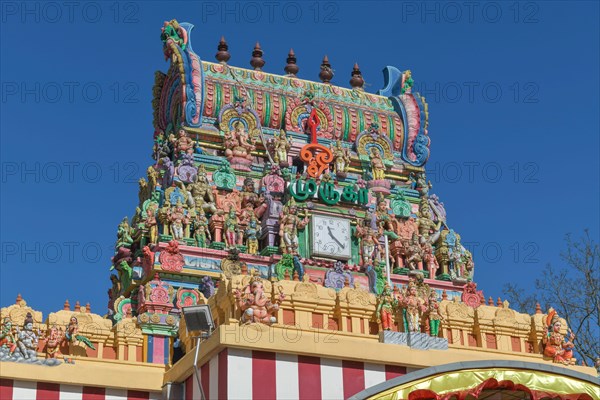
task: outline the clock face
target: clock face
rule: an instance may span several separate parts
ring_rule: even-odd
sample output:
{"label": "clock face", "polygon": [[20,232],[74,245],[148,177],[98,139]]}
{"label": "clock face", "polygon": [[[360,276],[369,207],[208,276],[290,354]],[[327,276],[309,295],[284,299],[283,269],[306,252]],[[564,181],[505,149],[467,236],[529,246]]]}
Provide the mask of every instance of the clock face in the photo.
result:
{"label": "clock face", "polygon": [[312,238],[311,255],[339,260],[347,260],[351,258],[351,235],[350,220],[346,219],[321,215],[313,215],[312,220]]}

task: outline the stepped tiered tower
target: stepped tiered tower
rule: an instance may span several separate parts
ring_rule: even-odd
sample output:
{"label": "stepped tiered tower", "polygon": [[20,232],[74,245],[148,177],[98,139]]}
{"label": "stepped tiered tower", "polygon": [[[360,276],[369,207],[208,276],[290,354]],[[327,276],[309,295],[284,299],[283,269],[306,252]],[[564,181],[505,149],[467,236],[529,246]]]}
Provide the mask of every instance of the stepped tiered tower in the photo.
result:
{"label": "stepped tiered tower", "polygon": [[[293,49],[288,54],[283,76],[266,73],[260,43],[252,49],[249,69],[229,66],[229,48],[223,37],[217,46],[216,63],[201,60],[192,47],[192,24],[173,21],[164,23],[161,36],[168,72],[156,72],[153,91],[154,131],[153,159],[139,185],[139,202],[131,219],[125,217],[119,225],[111,267],[108,310],[104,316],[91,313],[90,306],[64,304],[64,309],[44,317],[19,296],[14,305],[2,309],[0,398],[163,399],[297,399],[380,398],[390,399],[493,398],[538,398],[585,399],[600,398],[594,369],[576,365],[565,322],[553,310],[527,315],[511,309],[507,301],[486,300],[474,282],[475,260],[464,246],[424,173],[430,150],[427,102],[413,90],[412,72],[390,67],[384,69],[385,86],[375,94],[366,92],[359,65],[348,70],[350,88],[337,87],[330,59],[323,58],[318,83],[297,78],[300,67]],[[208,305],[216,328],[205,335],[196,355],[196,333],[187,331],[184,315],[187,306]]]}

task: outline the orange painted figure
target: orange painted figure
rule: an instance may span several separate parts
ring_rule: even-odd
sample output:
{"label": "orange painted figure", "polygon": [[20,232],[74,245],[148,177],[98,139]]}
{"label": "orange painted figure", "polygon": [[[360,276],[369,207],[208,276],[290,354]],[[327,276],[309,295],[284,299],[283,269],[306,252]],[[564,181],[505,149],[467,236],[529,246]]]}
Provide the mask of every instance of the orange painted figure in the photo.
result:
{"label": "orange painted figure", "polygon": [[390,286],[386,283],[381,294],[378,297],[378,302],[377,311],[378,315],[377,320],[382,326],[382,330],[391,330],[393,323],[393,314],[396,308],[398,303],[397,299],[393,295]]}
{"label": "orange painted figure", "polygon": [[574,364],[573,353],[574,344],[572,342],[575,337],[573,333],[568,334],[570,339],[566,340],[564,335],[560,333],[562,325],[558,315],[554,309],[550,308],[546,321],[546,326],[544,329],[543,345],[544,343],[544,355],[552,358],[554,363]]}

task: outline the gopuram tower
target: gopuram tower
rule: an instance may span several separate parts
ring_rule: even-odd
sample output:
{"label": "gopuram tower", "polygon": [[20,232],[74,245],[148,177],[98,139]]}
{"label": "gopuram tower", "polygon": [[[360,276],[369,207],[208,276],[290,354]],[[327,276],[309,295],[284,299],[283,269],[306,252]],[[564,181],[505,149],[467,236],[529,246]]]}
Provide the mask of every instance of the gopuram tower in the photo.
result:
{"label": "gopuram tower", "polygon": [[[516,312],[506,301],[486,299],[474,282],[476,261],[462,244],[424,172],[431,146],[426,98],[414,92],[412,72],[387,66],[384,70],[385,86],[376,93],[366,93],[359,65],[348,68],[349,89],[331,84],[335,74],[329,59],[324,56],[316,82],[298,78],[299,64],[293,49],[283,58],[285,75],[266,74],[260,43],[252,49],[249,69],[229,65],[230,53],[224,37],[217,45],[216,62],[201,60],[192,47],[192,24],[165,21],[160,37],[169,70],[156,72],[153,90],[153,158],[139,184],[139,201],[132,216],[119,224],[110,274],[108,311],[101,317],[77,302],[45,317],[20,298],[2,311],[0,399],[38,398],[119,399],[322,399],[367,398],[395,399],[508,398],[508,393],[525,393],[529,398],[600,399],[594,369],[573,365],[575,360],[565,321],[553,311],[532,310],[533,315]],[[206,306],[214,322],[214,329],[201,335],[186,328],[186,307]]]}

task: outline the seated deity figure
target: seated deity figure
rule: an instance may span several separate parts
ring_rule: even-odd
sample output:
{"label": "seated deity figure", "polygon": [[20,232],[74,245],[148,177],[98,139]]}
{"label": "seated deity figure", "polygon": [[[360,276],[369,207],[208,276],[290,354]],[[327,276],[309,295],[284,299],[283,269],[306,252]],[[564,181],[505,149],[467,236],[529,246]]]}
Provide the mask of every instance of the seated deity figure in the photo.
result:
{"label": "seated deity figure", "polygon": [[213,194],[212,188],[208,180],[206,172],[203,165],[200,165],[194,182],[188,185],[187,189],[191,193],[196,209],[202,208],[205,213],[210,214],[215,214],[217,211]]}
{"label": "seated deity figure", "polygon": [[251,178],[246,178],[243,183],[241,194],[241,206],[243,210],[249,207],[253,209],[255,215],[259,220],[267,209],[267,204],[265,200],[265,196],[261,193],[261,194],[256,193],[255,188],[255,181]]}
{"label": "seated deity figure", "polygon": [[194,143],[192,139],[187,136],[185,130],[179,129],[178,136],[174,143],[175,151],[178,157],[182,154],[193,154],[194,148]]}
{"label": "seated deity figure", "polygon": [[542,341],[544,348],[543,354],[547,357],[552,358],[553,362],[569,365],[570,364],[574,364],[573,353],[574,346],[573,341],[575,339],[575,335],[571,332],[568,338],[560,332],[562,327],[562,324],[558,315],[554,309],[550,308],[546,320],[546,325],[544,328],[544,335]]}
{"label": "seated deity figure", "polygon": [[236,157],[252,160],[251,152],[256,148],[252,140],[249,136],[242,122],[238,121],[234,125],[234,129],[225,133],[225,144],[226,148],[225,152],[225,156],[230,160]]}

